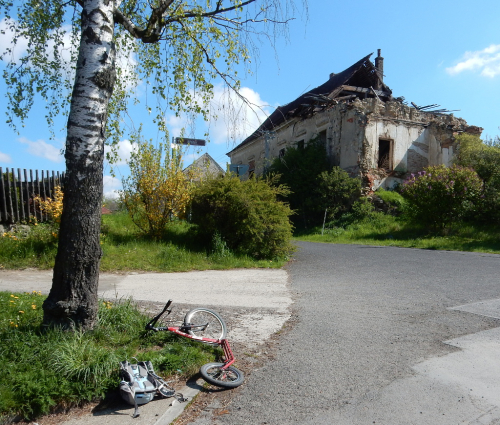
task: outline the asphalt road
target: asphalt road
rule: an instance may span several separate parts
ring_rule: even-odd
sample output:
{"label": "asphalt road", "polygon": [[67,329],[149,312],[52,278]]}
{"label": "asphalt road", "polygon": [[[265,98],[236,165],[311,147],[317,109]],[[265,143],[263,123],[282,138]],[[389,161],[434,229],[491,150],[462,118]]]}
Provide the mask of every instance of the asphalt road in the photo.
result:
{"label": "asphalt road", "polygon": [[197,425],[212,424],[383,424],[387,425],[398,424],[500,424],[500,265],[500,256],[483,254],[376,247],[300,243],[300,249],[288,270],[291,277],[291,290],[297,293],[295,308],[296,324],[279,338],[276,358],[247,377],[245,384],[235,391],[235,396],[224,412],[215,416],[209,408],[193,423]]}

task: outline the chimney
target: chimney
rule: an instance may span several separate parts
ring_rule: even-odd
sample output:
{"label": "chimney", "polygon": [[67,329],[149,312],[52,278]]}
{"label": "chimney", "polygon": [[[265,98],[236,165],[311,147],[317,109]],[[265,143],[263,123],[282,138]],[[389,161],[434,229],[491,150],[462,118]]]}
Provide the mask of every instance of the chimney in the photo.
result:
{"label": "chimney", "polygon": [[381,84],[383,81],[383,75],[384,77],[383,70],[383,63],[384,59],[385,58],[381,57],[381,49],[378,49],[378,55],[375,59],[375,66],[378,72],[378,74]]}
{"label": "chimney", "polygon": [[334,77],[334,76],[337,74],[333,72],[331,73],[330,73],[329,77],[330,79]]}

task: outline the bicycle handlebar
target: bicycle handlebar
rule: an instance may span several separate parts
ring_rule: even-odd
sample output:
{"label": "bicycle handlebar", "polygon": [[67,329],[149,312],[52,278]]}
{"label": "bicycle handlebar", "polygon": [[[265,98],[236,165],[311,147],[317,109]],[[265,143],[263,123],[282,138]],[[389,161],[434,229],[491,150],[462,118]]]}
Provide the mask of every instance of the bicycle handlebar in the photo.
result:
{"label": "bicycle handlebar", "polygon": [[158,331],[159,329],[154,326],[160,318],[167,311],[169,315],[171,311],[172,310],[168,310],[168,309],[172,303],[172,299],[168,300],[163,310],[156,316],[151,319],[145,326],[146,330],[151,330]]}

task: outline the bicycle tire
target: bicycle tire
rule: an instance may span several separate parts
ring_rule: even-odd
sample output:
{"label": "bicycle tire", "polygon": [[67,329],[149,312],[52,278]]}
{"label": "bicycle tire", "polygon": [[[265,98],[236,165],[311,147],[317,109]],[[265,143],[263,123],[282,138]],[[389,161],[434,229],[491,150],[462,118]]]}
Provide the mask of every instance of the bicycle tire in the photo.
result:
{"label": "bicycle tire", "polygon": [[222,363],[212,362],[204,365],[200,369],[200,373],[204,380],[209,383],[223,388],[235,388],[241,385],[244,381],[244,377],[243,372],[236,368],[237,367],[229,366],[226,370],[221,370],[221,367],[225,365]]}
{"label": "bicycle tire", "polygon": [[189,329],[187,332],[191,335],[198,338],[208,338],[220,340],[225,338],[227,333],[227,328],[223,319],[215,312],[206,308],[200,307],[191,310],[185,315],[184,322],[185,325],[198,325],[208,323],[208,327],[206,329],[196,328]]}

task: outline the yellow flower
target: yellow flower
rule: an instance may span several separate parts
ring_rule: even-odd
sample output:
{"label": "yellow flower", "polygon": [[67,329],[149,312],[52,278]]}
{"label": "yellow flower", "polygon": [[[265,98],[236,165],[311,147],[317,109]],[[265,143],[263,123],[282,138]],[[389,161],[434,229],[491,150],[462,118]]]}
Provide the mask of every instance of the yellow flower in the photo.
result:
{"label": "yellow flower", "polygon": [[24,314],[24,311],[19,311],[19,313]]}
{"label": "yellow flower", "polygon": [[31,308],[35,310],[36,309],[36,305],[34,304],[33,303],[31,307],[33,307]]}
{"label": "yellow flower", "polygon": [[13,300],[11,300],[10,303],[15,303],[15,301]]}

